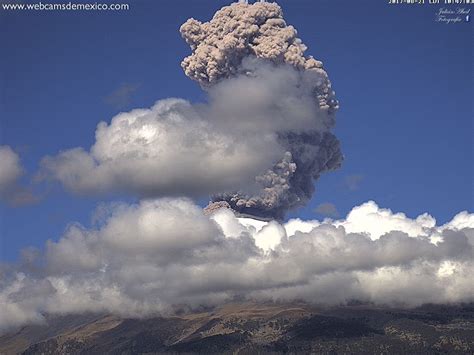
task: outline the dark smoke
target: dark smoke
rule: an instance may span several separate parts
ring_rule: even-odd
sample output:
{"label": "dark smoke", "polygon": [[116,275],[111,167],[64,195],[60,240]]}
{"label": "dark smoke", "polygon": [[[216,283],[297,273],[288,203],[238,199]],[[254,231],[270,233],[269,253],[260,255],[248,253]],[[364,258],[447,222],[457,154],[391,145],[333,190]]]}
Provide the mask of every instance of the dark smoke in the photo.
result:
{"label": "dark smoke", "polygon": [[322,121],[317,130],[310,126],[304,133],[301,129],[277,131],[279,144],[287,150],[281,160],[266,172],[256,177],[260,190],[252,194],[237,191],[218,194],[212,197],[213,202],[225,201],[238,212],[259,217],[282,219],[289,209],[306,204],[311,198],[315,190],[314,182],[322,173],[339,168],[343,159],[338,139],[329,131],[335,123],[335,113],[338,107],[329,79],[321,63],[310,56],[304,56],[306,47],[296,35],[296,30],[285,23],[281,8],[275,3],[258,2],[253,4],[235,3],[220,9],[209,22],[202,23],[194,19],[189,19],[181,28],[181,34],[194,52],[182,61],[182,66],[188,76],[199,83],[203,88],[208,90],[225,79],[243,74],[256,75],[246,64],[256,58],[269,62],[277,66],[291,66],[301,73],[301,87],[307,87],[306,80],[311,79],[311,85],[307,88],[314,99],[315,113],[314,122]]}

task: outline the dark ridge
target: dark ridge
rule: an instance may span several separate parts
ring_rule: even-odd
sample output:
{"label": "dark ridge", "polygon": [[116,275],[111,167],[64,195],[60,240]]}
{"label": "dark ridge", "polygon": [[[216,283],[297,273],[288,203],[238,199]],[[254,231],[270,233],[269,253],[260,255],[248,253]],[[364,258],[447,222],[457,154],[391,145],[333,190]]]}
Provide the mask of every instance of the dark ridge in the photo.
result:
{"label": "dark ridge", "polygon": [[248,336],[244,333],[236,332],[229,334],[221,334],[193,340],[174,345],[168,348],[168,351],[174,352],[195,353],[203,353],[207,354],[212,353],[223,353],[246,343]]}
{"label": "dark ridge", "polygon": [[304,340],[310,340],[321,337],[332,338],[347,338],[369,336],[376,334],[384,334],[380,331],[371,327],[365,322],[361,320],[349,319],[345,319],[334,317],[317,315],[308,319],[304,319],[296,324],[288,331],[288,335],[293,338]]}

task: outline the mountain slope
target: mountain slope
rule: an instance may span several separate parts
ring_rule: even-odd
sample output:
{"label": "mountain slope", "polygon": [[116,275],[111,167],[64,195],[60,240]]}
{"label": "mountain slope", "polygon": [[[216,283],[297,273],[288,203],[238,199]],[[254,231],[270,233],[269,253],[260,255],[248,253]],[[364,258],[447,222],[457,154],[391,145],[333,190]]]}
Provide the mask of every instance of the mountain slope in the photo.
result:
{"label": "mountain slope", "polygon": [[27,326],[13,333],[0,337],[0,354],[102,354],[107,353],[122,354],[181,353],[235,353],[298,352],[367,353],[472,353],[474,349],[474,305],[446,306],[426,306],[410,310],[359,305],[330,308],[320,308],[301,303],[281,304],[233,303],[210,311],[147,319],[124,319],[108,315],[91,315],[50,317],[45,325]]}

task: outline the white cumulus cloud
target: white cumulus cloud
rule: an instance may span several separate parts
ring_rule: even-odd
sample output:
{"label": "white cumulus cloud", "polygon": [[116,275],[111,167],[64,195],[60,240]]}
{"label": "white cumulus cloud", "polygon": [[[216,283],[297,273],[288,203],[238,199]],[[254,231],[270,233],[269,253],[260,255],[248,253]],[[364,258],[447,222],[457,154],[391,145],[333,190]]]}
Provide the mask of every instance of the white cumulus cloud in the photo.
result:
{"label": "white cumulus cloud", "polygon": [[24,175],[24,169],[21,163],[20,157],[9,145],[0,146],[0,201],[4,201],[14,206],[18,206],[33,203],[37,201],[37,197],[27,188],[23,186],[20,182],[21,177]]}
{"label": "white cumulus cloud", "polygon": [[20,163],[20,159],[17,153],[15,153],[9,146],[0,146],[0,195],[6,195],[16,183],[23,173],[23,169]]}
{"label": "white cumulus cloud", "polygon": [[[372,201],[354,208],[345,219],[317,221],[291,220],[283,224],[275,221],[263,221],[236,216],[230,209],[220,208],[207,215],[188,198],[165,198],[143,201],[135,205],[113,204],[101,208],[100,219],[90,228],[72,223],[57,241],[49,240],[41,253],[27,253],[20,266],[3,266],[0,284],[0,329],[6,330],[26,323],[42,321],[45,313],[60,314],[90,312],[106,312],[126,316],[141,317],[167,313],[177,304],[191,307],[220,304],[236,297],[257,300],[302,300],[323,304],[342,304],[354,300],[379,304],[414,306],[429,302],[439,303],[473,301],[474,297],[471,276],[474,271],[473,251],[474,241],[473,214],[462,212],[445,225],[437,226],[435,220],[424,215],[414,219],[379,207]],[[387,226],[384,230],[372,228],[370,222],[379,221]],[[354,224],[354,215],[362,219],[359,225]]]}
{"label": "white cumulus cloud", "polygon": [[129,193],[141,196],[160,196],[181,195],[202,196],[226,190],[240,188],[254,183],[254,177],[274,163],[282,152],[273,134],[262,134],[234,135],[229,131],[216,129],[209,120],[204,119],[201,112],[185,100],[177,99],[159,100],[151,109],[138,109],[116,115],[109,124],[102,122],[97,126],[95,143],[88,152],[82,148],[76,148],[64,151],[53,157],[45,157],[42,162],[42,175],[59,181],[72,191],[80,193],[109,193],[118,192]]}

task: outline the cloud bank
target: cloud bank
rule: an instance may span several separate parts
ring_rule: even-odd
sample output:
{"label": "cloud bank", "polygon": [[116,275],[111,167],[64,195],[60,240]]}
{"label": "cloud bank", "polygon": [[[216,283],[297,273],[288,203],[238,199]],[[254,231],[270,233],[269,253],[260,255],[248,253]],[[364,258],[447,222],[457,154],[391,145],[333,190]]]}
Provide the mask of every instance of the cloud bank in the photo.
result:
{"label": "cloud bank", "polygon": [[296,30],[285,23],[281,9],[277,4],[261,2],[253,4],[237,3],[224,7],[216,13],[210,22],[202,23],[190,18],[180,29],[182,35],[191,48],[192,54],[183,60],[182,66],[187,76],[200,83],[207,93],[207,102],[193,104],[181,99],[160,100],[151,109],[138,109],[115,116],[109,124],[102,122],[97,126],[95,143],[90,149],[74,148],[43,159],[41,173],[43,177],[61,182],[65,187],[77,193],[127,193],[143,197],[182,196],[213,196],[213,201],[226,201],[234,210],[255,216],[282,219],[288,209],[305,204],[314,194],[314,181],[324,172],[337,169],[343,160],[339,142],[332,133],[338,104],[322,63],[304,54],[306,47],[296,35]]}
{"label": "cloud bank", "polygon": [[326,305],[343,304],[354,299],[386,305],[414,306],[429,302],[438,303],[474,301],[471,275],[474,271],[474,215],[463,211],[445,225],[438,226],[431,216],[424,214],[415,219],[379,207],[372,201],[356,207],[342,220],[306,221],[294,219],[282,224],[275,221],[265,222],[250,218],[238,218],[231,209],[220,208],[207,215],[189,199],[178,197],[143,201],[135,205],[116,204],[103,206],[98,213],[99,218],[94,226],[89,228],[72,223],[58,241],[48,241],[43,251],[24,251],[22,265],[17,267],[3,266],[0,284],[0,328],[4,330],[27,323],[42,321],[44,313],[60,314],[90,312],[106,312],[125,316],[142,317],[168,313],[176,306],[197,307],[203,305],[216,305],[235,299],[270,300],[301,300]]}
{"label": "cloud bank", "polygon": [[[88,149],[78,147],[44,158],[41,163],[41,176],[61,182],[68,190],[83,194],[114,193],[132,194],[145,198],[135,205],[115,204],[101,206],[91,227],[72,223],[58,240],[49,240],[43,250],[26,249],[19,265],[0,266],[0,330],[44,320],[44,314],[70,314],[88,312],[103,312],[133,317],[142,317],[168,313],[177,307],[213,306],[236,299],[267,300],[303,300],[325,305],[342,304],[355,300],[383,305],[415,306],[425,303],[474,302],[471,276],[474,271],[474,214],[461,212],[445,225],[437,226],[435,219],[426,213],[412,220],[403,214],[381,208],[373,201],[357,206],[343,219],[281,221],[288,210],[309,201],[314,192],[314,182],[322,173],[339,168],[343,158],[337,138],[331,133],[338,104],[323,64],[304,53],[306,49],[293,27],[286,24],[279,5],[260,2],[253,4],[239,3],[224,7],[207,23],[189,19],[181,28],[181,33],[193,52],[181,62],[186,75],[200,84],[207,94],[207,102],[193,103],[177,98],[161,100],[151,107],[118,114],[111,121],[98,123],[94,144]],[[19,177],[18,159],[6,149],[4,153],[7,169],[1,174],[0,186],[8,186]],[[212,194],[213,203],[204,210],[187,198]],[[337,211],[326,204],[321,210],[334,215]],[[347,184],[357,187],[360,177]]]}

